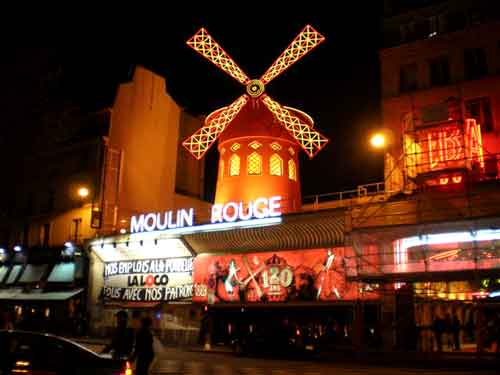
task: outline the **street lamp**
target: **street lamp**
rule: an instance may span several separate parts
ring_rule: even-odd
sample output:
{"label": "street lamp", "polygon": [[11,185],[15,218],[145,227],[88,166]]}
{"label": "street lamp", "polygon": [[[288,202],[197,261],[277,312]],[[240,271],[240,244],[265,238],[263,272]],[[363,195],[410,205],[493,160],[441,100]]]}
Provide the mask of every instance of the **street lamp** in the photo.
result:
{"label": "street lamp", "polygon": [[84,198],[88,197],[89,193],[90,193],[88,188],[86,187],[80,187],[77,192],[77,193],[80,198]]}
{"label": "street lamp", "polygon": [[386,137],[383,133],[379,132],[376,133],[371,136],[370,141],[371,146],[377,149],[381,149],[385,147],[387,143],[387,141]]}

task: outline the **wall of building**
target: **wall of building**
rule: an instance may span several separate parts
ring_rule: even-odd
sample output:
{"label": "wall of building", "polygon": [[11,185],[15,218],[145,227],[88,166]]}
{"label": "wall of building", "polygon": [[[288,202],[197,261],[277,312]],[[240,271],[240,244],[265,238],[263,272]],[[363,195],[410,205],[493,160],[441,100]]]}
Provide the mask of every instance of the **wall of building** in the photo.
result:
{"label": "wall of building", "polygon": [[179,121],[181,110],[166,91],[165,80],[160,76],[142,67],[137,67],[134,74],[132,81],[119,85],[112,111],[109,139],[110,147],[123,151],[119,195],[120,209],[119,216],[129,217],[131,213],[138,211],[153,211],[165,209],[173,206],[173,196],[168,192],[173,192],[175,188],[177,141],[179,133]]}
{"label": "wall of building", "polygon": [[183,155],[178,157],[181,136],[192,131],[201,125],[201,121],[184,113],[167,92],[164,78],[138,65],[135,71],[132,81],[119,85],[113,109],[109,138],[110,147],[122,152],[122,161],[119,182],[118,203],[119,201],[118,220],[128,220],[131,215],[141,212],[155,212],[175,208],[174,192],[178,189],[183,193],[198,197],[203,193],[203,163],[192,162]]}
{"label": "wall of building", "polygon": [[[49,246],[56,246],[63,245],[70,237],[74,218],[81,218],[80,231],[80,240],[93,237],[96,231],[90,229],[90,204],[96,195],[99,195],[99,183],[102,163],[103,141],[99,137],[89,140],[76,142],[69,146],[64,146],[52,151],[37,153],[21,163],[18,172],[19,183],[11,200],[8,219],[10,226],[10,243],[22,244],[27,247],[32,246],[38,246],[43,244],[43,236],[40,231],[44,224],[50,224]],[[80,187],[86,187],[89,191],[88,197],[82,198],[77,194]]]}
{"label": "wall of building", "polygon": [[[487,132],[483,129],[483,142],[486,155],[500,153],[500,75],[500,45],[500,23],[495,22],[489,24],[479,25],[469,29],[441,35],[426,39],[400,45],[396,47],[385,49],[380,52],[382,83],[382,101],[383,125],[394,133],[394,142],[389,152],[385,165],[387,181],[393,190],[396,185],[402,188],[401,163],[404,117],[411,111],[417,112],[423,108],[444,103],[450,97],[461,98],[465,102],[475,99],[486,98],[490,101],[493,124],[493,129]],[[488,71],[480,78],[473,80],[466,79],[464,50],[478,47],[484,51]],[[441,56],[447,56],[449,67],[449,83],[444,85],[432,86],[430,79],[430,61]],[[416,89],[401,93],[400,80],[401,66],[416,64]]]}

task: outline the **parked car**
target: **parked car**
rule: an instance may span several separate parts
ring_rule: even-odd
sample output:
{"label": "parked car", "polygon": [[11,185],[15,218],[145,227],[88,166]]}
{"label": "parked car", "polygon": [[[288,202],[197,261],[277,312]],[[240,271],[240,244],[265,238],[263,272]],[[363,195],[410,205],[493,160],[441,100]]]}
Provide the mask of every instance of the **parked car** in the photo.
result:
{"label": "parked car", "polygon": [[11,331],[0,330],[0,375],[16,375],[20,374],[27,375],[81,375],[85,374],[100,375],[134,375],[129,362],[125,359],[115,359],[108,355],[100,355],[70,340],[49,334],[13,330]]}

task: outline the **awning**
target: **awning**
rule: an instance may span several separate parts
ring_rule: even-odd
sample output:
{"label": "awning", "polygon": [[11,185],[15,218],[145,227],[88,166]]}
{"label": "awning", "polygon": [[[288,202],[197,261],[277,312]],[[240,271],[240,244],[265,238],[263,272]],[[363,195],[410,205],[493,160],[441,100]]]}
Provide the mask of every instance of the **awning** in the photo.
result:
{"label": "awning", "polygon": [[22,270],[23,266],[18,264],[13,266],[9,274],[8,278],[6,282],[8,284],[13,284],[17,279],[19,275]]}
{"label": "awning", "polygon": [[271,251],[283,249],[291,250],[298,249],[307,249],[340,246],[344,246],[344,219],[345,211],[336,209],[284,215],[280,224],[263,227],[248,228],[188,234],[182,237],[196,253],[228,253],[242,251]]}
{"label": "awning", "polygon": [[70,283],[74,281],[75,277],[75,262],[68,262],[66,263],[60,263],[55,265],[50,274],[47,281],[50,283]]}
{"label": "awning", "polygon": [[0,284],[2,283],[6,276],[8,272],[9,268],[8,266],[1,266],[0,269]]}
{"label": "awning", "polygon": [[18,282],[21,283],[36,283],[40,281],[42,277],[45,273],[48,267],[46,264],[40,265],[38,265],[28,264],[25,269],[21,277]]}
{"label": "awning", "polygon": [[82,292],[85,289],[82,288],[69,291],[45,292],[30,292],[26,293],[21,290],[23,289],[14,289],[0,290],[0,300],[30,301],[63,301],[68,299]]}

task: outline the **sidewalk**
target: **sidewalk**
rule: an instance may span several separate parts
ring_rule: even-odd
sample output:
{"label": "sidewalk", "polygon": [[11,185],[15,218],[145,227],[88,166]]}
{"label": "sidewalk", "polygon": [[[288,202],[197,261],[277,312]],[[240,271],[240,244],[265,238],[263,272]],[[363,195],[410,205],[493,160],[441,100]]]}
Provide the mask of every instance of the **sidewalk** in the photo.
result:
{"label": "sidewalk", "polygon": [[[479,355],[476,353],[456,353],[452,352],[438,353],[409,352],[397,351],[379,351],[361,352],[357,353],[350,351],[340,351],[336,352],[325,352],[312,356],[299,358],[296,356],[291,356],[287,358],[276,358],[271,355],[265,356],[266,359],[280,359],[314,361],[323,363],[350,364],[396,367],[421,368],[442,368],[467,370],[488,369],[500,369],[500,357],[490,353]],[[176,351],[181,352],[185,352],[211,354],[223,354],[232,356],[238,358],[229,347],[216,345],[207,350],[201,346],[191,346],[183,347],[165,346],[160,343],[163,354]],[[83,338],[70,338],[70,339],[98,352],[108,343],[107,339],[85,337]],[[261,358],[256,355],[255,358]]]}
{"label": "sidewalk", "polygon": [[[357,363],[364,365],[399,367],[424,368],[444,368],[470,370],[485,369],[500,369],[500,357],[491,353],[479,355],[475,353],[432,353],[391,351],[385,352],[379,351],[361,352],[357,353],[353,352],[342,352],[333,352],[321,353],[310,357],[303,356],[303,360],[323,362],[330,362],[350,364]],[[230,348],[221,346],[214,346],[209,351],[200,346],[186,348],[185,350],[193,352],[233,355],[237,357]],[[295,360],[300,358],[289,356],[291,357],[285,359],[291,359]],[[273,359],[272,355],[265,358]]]}

